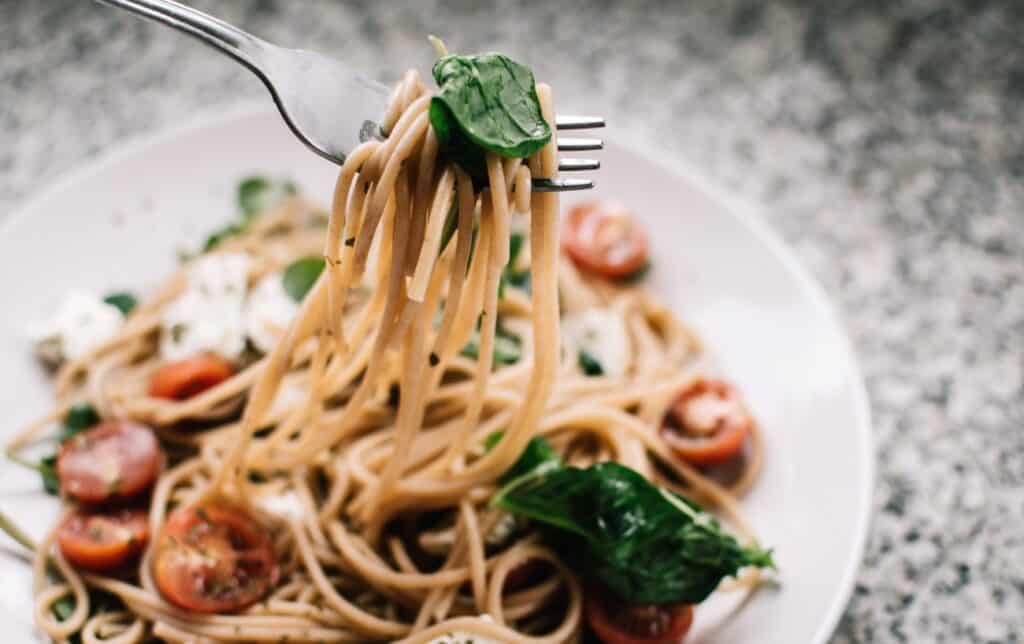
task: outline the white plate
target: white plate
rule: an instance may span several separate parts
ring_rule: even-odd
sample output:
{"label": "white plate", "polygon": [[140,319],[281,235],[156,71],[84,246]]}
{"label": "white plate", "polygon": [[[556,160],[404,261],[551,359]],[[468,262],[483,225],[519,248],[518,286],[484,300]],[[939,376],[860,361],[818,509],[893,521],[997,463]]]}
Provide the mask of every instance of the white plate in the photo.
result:
{"label": "white plate", "polygon": [[[780,644],[826,642],[848,599],[867,533],[873,470],[869,413],[862,381],[846,336],[820,289],[778,239],[756,218],[678,162],[655,161],[612,143],[602,152],[597,194],[612,196],[631,206],[652,231],[654,268],[650,286],[701,333],[728,375],[747,396],[767,435],[765,474],[743,505],[764,542],[776,548],[780,586],[761,590],[754,600],[730,619],[719,619],[728,602],[699,610],[694,642]],[[31,358],[24,327],[50,312],[69,288],[146,290],[176,265],[175,249],[196,246],[208,231],[234,216],[234,188],[240,176],[254,171],[296,178],[307,193],[327,204],[336,168],[309,152],[290,135],[275,112],[262,105],[222,112],[122,147],[59,182],[10,219],[0,233],[0,292],[5,303],[0,328],[0,399],[7,435],[49,408],[47,378]],[[4,623],[5,642],[32,641],[30,574],[6,539],[0,554],[0,618]],[[0,467],[0,507],[39,537],[56,515],[56,502],[40,492],[39,478],[5,462]]]}

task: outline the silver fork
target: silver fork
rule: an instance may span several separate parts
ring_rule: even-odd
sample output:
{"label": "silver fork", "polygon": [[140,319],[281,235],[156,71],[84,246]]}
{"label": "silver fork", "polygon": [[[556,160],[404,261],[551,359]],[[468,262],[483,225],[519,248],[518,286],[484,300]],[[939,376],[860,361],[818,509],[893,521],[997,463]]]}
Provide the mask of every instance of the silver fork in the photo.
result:
{"label": "silver fork", "polygon": [[[277,46],[202,12],[172,0],[97,0],[104,4],[125,9],[189,34],[235,59],[256,74],[268,88],[282,116],[295,135],[320,156],[339,164],[360,143],[380,134],[378,120],[384,113],[390,92],[387,87],[368,78],[340,62],[316,52]],[[533,191],[567,191],[593,188],[593,181],[577,178],[551,180],[534,179]],[[604,121],[601,117],[563,116],[555,119],[558,130],[575,130],[604,127]],[[559,137],[558,146],[561,151],[600,150],[603,146],[602,139]],[[560,160],[560,171],[597,170],[601,163],[596,159],[566,158]]]}

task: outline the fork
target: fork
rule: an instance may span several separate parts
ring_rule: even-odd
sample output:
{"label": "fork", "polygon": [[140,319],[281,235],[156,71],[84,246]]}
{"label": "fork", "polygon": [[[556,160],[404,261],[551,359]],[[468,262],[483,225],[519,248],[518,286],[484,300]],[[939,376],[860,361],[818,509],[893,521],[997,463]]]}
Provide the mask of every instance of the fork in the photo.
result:
{"label": "fork", "polygon": [[[173,0],[97,0],[104,4],[124,9],[187,33],[235,59],[256,74],[269,90],[284,120],[295,135],[316,153],[339,165],[362,142],[382,135],[378,119],[384,114],[390,93],[389,89],[337,60],[312,51],[277,46],[216,18]],[[593,189],[593,181],[578,178],[534,179],[532,189],[539,192]],[[576,130],[604,127],[604,121],[601,117],[579,116],[563,116],[556,119],[557,130]],[[604,141],[594,138],[559,137],[558,149],[562,151],[602,150]],[[566,171],[596,170],[601,166],[599,160],[580,158],[560,159],[559,170]]]}

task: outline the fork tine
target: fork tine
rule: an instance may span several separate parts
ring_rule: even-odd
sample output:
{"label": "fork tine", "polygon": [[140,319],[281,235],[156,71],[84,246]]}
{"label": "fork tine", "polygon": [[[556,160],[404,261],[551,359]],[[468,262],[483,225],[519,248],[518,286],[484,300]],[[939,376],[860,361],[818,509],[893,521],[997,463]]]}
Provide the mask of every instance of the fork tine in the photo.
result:
{"label": "fork tine", "polygon": [[532,182],[532,190],[538,192],[560,192],[593,189],[594,185],[592,181],[583,179],[534,179]]}
{"label": "fork tine", "polygon": [[592,170],[596,170],[600,168],[600,161],[596,159],[574,158],[564,158],[559,160],[559,170],[565,172]]}
{"label": "fork tine", "polygon": [[558,140],[558,149],[561,151],[576,151],[599,150],[603,148],[603,140],[596,138],[588,138],[566,137]]}
{"label": "fork tine", "polygon": [[605,127],[605,121],[602,117],[596,116],[570,115],[556,117],[556,127],[560,130],[572,130],[598,128]]}

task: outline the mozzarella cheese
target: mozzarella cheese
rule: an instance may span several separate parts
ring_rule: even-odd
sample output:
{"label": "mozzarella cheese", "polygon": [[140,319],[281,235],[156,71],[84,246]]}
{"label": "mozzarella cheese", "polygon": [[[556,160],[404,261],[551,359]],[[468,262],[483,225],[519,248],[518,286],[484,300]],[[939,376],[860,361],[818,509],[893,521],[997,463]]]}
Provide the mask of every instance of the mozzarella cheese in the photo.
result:
{"label": "mozzarella cheese", "polygon": [[570,340],[570,345],[583,350],[599,362],[606,376],[615,377],[624,375],[630,360],[630,341],[625,323],[621,316],[610,310],[599,308],[590,308],[564,317],[561,324],[563,336]]}
{"label": "mozzarella cheese", "polygon": [[66,360],[74,360],[114,337],[120,329],[125,318],[118,308],[103,301],[99,296],[83,291],[73,291],[66,296],[53,319],[30,328],[30,334],[36,346],[36,350],[42,359],[51,364],[58,364]]}
{"label": "mozzarella cheese", "polygon": [[163,316],[160,351],[164,360],[179,360],[203,353],[215,353],[229,360],[237,359],[245,348],[245,330],[244,307],[250,258],[242,252],[207,255],[197,260],[190,269],[186,291],[169,305]]}
{"label": "mozzarella cheese", "polygon": [[245,308],[245,331],[255,347],[263,353],[270,353],[299,310],[299,306],[284,288],[282,274],[278,272],[265,276],[250,293]]}
{"label": "mozzarella cheese", "polygon": [[[440,636],[431,640],[428,644],[505,644],[495,639],[461,631],[454,631]],[[493,621],[489,614],[482,614],[479,618],[489,621]]]}

